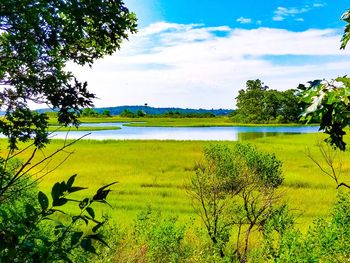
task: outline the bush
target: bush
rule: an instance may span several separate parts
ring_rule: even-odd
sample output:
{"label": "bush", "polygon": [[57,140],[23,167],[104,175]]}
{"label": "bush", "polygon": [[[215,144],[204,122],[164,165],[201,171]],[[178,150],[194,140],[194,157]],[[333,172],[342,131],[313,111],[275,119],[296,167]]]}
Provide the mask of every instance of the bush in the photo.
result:
{"label": "bush", "polygon": [[188,251],[183,245],[185,229],[184,225],[179,225],[176,218],[172,217],[162,217],[160,212],[152,211],[149,207],[149,209],[140,213],[135,222],[135,236],[139,245],[145,245],[147,250],[146,257],[150,262],[183,262],[188,255]]}
{"label": "bush", "polygon": [[[237,143],[232,150],[225,145],[213,145],[206,148],[204,154],[205,160],[197,165],[196,169],[196,173],[192,180],[191,188],[189,192],[192,198],[196,212],[200,215],[208,235],[212,242],[213,246],[213,253],[226,260],[238,260],[245,263],[248,254],[249,240],[251,233],[255,230],[261,230],[266,222],[273,213],[274,208],[277,198],[275,190],[282,182],[283,178],[281,168],[282,163],[273,155],[261,152],[251,145]],[[233,241],[234,245],[229,245],[229,241]],[[235,236],[231,235],[235,232]]]}
{"label": "bush", "polygon": [[258,261],[266,261],[267,259],[272,262],[348,262],[350,251],[350,232],[349,228],[350,222],[350,204],[349,200],[350,196],[348,193],[339,193],[337,201],[335,205],[330,219],[318,218],[311,227],[307,234],[303,235],[294,228],[293,219],[285,210],[280,213],[276,213],[274,217],[266,224],[264,231],[264,245],[261,250],[262,252]]}
{"label": "bush", "polygon": [[[93,207],[94,203],[106,203],[106,198],[110,190],[106,188],[112,184],[100,188],[92,198],[85,198],[82,200],[72,199],[71,194],[86,188],[73,186],[76,175],[72,175],[67,182],[56,183],[53,187],[51,193],[52,199],[50,203],[49,199],[43,192],[39,191],[36,198],[32,185],[29,192],[21,191],[21,196],[14,202],[8,199],[0,205],[0,258],[5,262],[37,262],[60,261],[71,262],[71,256],[75,250],[83,249],[88,252],[95,253],[94,241],[98,241],[107,245],[99,231],[104,224],[105,220],[98,220],[95,214]],[[68,215],[64,210],[64,206],[68,203],[76,203],[78,208],[72,215]],[[85,232],[83,229],[82,223],[86,223]],[[57,220],[63,216],[63,220],[59,221]],[[86,226],[90,223],[90,227]]]}

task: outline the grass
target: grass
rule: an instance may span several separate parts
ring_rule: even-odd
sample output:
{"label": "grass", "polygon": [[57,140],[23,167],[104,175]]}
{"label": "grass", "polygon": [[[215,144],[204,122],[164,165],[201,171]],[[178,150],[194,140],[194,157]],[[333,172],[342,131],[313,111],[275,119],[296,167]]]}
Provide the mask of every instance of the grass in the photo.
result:
{"label": "grass", "polygon": [[48,127],[48,131],[50,132],[55,131],[61,131],[59,132],[66,131],[92,131],[111,130],[118,130],[122,128],[115,126],[79,126],[78,128],[74,126],[73,127],[69,126],[66,127],[62,126],[57,126],[51,125]]}
{"label": "grass", "polygon": [[[150,206],[159,209],[165,214],[178,215],[180,219],[186,221],[195,216],[190,199],[185,188],[194,172],[194,166],[202,157],[203,147],[214,142],[196,141],[116,141],[110,140],[102,141],[84,140],[76,143],[70,150],[75,152],[71,157],[41,182],[40,188],[49,194],[52,185],[57,181],[65,180],[74,173],[78,174],[76,181],[78,186],[89,186],[89,189],[81,193],[82,196],[92,192],[101,186],[114,181],[118,181],[109,197],[109,201],[113,209],[103,208],[104,213],[109,213],[120,224],[130,225],[138,212]],[[261,150],[268,152],[274,152],[283,162],[285,178],[281,191],[283,196],[298,217],[297,222],[301,229],[306,230],[313,220],[318,216],[327,216],[336,196],[335,184],[331,179],[321,173],[318,167],[306,156],[307,148],[311,150],[316,158],[321,158],[316,143],[323,138],[323,134],[305,134],[303,135],[289,135],[257,139],[250,141]],[[53,140],[36,158],[42,157],[62,146],[64,142],[60,140]],[[62,153],[48,165],[53,167],[63,160],[66,154]],[[349,156],[344,155],[344,168],[350,170]],[[235,142],[217,142],[232,145]]]}
{"label": "grass", "polygon": [[[262,124],[245,124],[232,122],[230,118],[226,116],[211,118],[150,118],[146,117],[138,118],[125,118],[117,116],[111,117],[100,117],[96,118],[90,117],[79,118],[82,123],[100,123],[123,122],[128,122],[127,126],[148,127],[219,127],[242,126],[262,126]],[[295,126],[301,124],[263,124],[263,126]],[[54,125],[55,123],[57,126],[57,119],[50,119],[50,124]]]}

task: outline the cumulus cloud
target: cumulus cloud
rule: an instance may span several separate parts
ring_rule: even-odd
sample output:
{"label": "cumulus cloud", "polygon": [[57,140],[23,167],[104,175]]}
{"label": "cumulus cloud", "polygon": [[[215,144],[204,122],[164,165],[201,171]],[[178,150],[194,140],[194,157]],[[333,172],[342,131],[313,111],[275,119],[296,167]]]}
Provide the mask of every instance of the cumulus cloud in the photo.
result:
{"label": "cumulus cloud", "polygon": [[[98,61],[91,69],[87,68],[69,67],[77,74],[80,79],[88,81],[90,89],[101,99],[96,102],[96,106],[108,106],[147,103],[152,106],[169,106],[215,108],[234,108],[234,99],[237,95],[238,90],[245,87],[245,82],[249,79],[259,78],[272,88],[281,89],[294,88],[301,82],[324,77],[329,78],[347,74],[346,69],[350,69],[350,60],[341,59],[350,55],[345,51],[339,51],[339,42],[340,36],[337,31],[331,29],[296,32],[281,29],[267,28],[260,28],[248,30],[231,28],[227,26],[215,27],[207,27],[196,24],[188,25],[161,22],[143,29],[136,35],[131,37],[129,42],[123,43],[121,51],[114,55]],[[313,58],[304,62],[303,57]],[[285,63],[280,63],[281,56]],[[298,58],[293,60],[288,58]]]}

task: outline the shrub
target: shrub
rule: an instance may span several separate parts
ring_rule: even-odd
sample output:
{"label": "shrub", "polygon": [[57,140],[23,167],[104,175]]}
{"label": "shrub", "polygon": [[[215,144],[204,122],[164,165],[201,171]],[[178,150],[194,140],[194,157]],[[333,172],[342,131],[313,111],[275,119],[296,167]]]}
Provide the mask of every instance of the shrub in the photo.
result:
{"label": "shrub", "polygon": [[160,212],[152,211],[149,207],[149,209],[140,213],[135,222],[135,236],[139,245],[143,245],[147,247],[146,257],[151,262],[182,262],[186,259],[188,252],[186,248],[183,244],[185,229],[184,225],[179,225],[176,218],[172,217],[163,217]]}

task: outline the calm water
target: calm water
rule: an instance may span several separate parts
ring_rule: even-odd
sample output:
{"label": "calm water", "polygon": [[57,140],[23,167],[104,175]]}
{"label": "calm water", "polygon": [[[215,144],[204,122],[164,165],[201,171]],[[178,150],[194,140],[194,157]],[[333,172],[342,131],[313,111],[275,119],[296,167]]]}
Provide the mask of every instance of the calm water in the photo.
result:
{"label": "calm water", "polygon": [[[123,123],[91,123],[87,124],[81,124],[81,126],[117,126],[122,128],[118,130],[91,131],[91,134],[85,138],[101,140],[107,139],[128,140],[228,140],[232,141],[250,139],[271,136],[277,136],[286,134],[290,134],[313,133],[318,131],[318,127],[312,126],[276,127],[272,126],[250,127],[167,127],[133,127],[123,126]],[[78,131],[72,131],[67,134],[67,132],[58,132],[54,134],[54,138],[63,138],[76,139],[90,132]]]}

